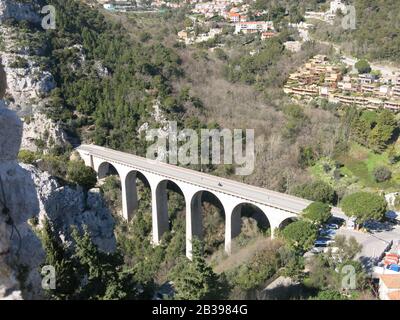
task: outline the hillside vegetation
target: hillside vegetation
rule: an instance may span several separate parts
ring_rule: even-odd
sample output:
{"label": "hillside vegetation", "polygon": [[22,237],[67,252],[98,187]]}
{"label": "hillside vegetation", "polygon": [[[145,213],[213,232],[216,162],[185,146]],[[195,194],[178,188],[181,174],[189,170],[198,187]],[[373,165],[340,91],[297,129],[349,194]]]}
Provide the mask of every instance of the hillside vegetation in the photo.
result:
{"label": "hillside vegetation", "polygon": [[316,35],[321,39],[339,44],[348,53],[360,58],[364,57],[373,60],[382,60],[398,62],[399,57],[400,36],[398,32],[400,27],[399,23],[400,19],[400,2],[396,0],[355,0],[350,2],[355,6],[356,12],[356,30],[343,30],[339,19],[333,27],[323,23],[318,24],[316,31]]}

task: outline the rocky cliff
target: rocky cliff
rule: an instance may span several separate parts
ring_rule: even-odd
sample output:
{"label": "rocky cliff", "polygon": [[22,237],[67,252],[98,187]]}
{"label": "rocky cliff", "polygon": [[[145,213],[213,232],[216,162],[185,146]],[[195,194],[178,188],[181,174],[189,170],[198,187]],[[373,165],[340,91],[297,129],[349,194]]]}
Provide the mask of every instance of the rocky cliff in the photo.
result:
{"label": "rocky cliff", "polygon": [[68,145],[67,136],[63,129],[60,126],[60,125],[51,120],[42,113],[36,113],[31,116],[24,118],[23,133],[23,137],[22,142],[21,149],[28,150],[34,152],[38,151],[38,141],[41,141],[48,149],[56,145],[64,147]]}
{"label": "rocky cliff", "polygon": [[24,33],[14,25],[7,23],[10,19],[32,23],[40,23],[39,8],[35,5],[35,1],[0,0],[0,139],[0,299],[35,299],[43,297],[41,270],[45,255],[38,233],[45,219],[49,220],[55,231],[66,244],[73,245],[70,236],[71,226],[77,226],[81,231],[86,224],[95,244],[103,251],[115,251],[116,241],[114,235],[114,220],[97,188],[85,193],[81,188],[63,184],[35,166],[19,164],[16,158],[21,147],[36,152],[38,139],[48,147],[67,144],[66,134],[59,125],[40,112],[51,91],[56,85],[52,75],[40,63],[41,43],[20,41],[31,36]]}
{"label": "rocky cliff", "polygon": [[[52,144],[67,145],[67,136],[58,123],[54,122],[44,115],[42,111],[52,90],[57,86],[52,74],[47,70],[43,61],[46,44],[40,42],[41,37],[37,35],[45,31],[40,28],[41,17],[39,13],[40,9],[36,2],[0,0],[0,83],[6,83],[5,99],[9,108],[16,111],[19,116],[30,120],[25,123],[22,142],[22,148],[32,151],[37,151],[36,141],[45,142],[44,149],[50,148]],[[8,22],[11,20],[28,22],[38,27],[33,31]]]}
{"label": "rocky cliff", "polygon": [[31,1],[5,0],[0,0],[0,23],[10,19],[13,19],[17,21],[27,21],[33,23],[38,23],[42,20],[39,14],[39,7],[35,3],[35,1]]}
{"label": "rocky cliff", "polygon": [[40,266],[44,262],[45,254],[35,230],[41,226],[46,217],[63,240],[70,244],[70,233],[72,225],[82,229],[86,224],[94,242],[104,251],[115,251],[114,221],[108,209],[105,205],[99,190],[94,189],[85,194],[79,187],[75,188],[61,185],[47,173],[29,165],[20,165],[17,161],[17,155],[21,141],[22,129],[22,123],[13,111],[7,109],[0,106],[0,243],[0,298],[8,296],[18,297],[18,286],[14,278],[24,279],[20,286],[24,298],[32,299],[42,297]]}

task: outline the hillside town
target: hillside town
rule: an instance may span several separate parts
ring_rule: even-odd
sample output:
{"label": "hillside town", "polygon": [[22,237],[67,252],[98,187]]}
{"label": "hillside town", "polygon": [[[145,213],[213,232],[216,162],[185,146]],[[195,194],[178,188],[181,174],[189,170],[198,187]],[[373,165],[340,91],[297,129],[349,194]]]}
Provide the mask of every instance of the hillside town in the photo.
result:
{"label": "hillside town", "polygon": [[394,74],[390,76],[378,74],[372,71],[369,73],[347,72],[351,66],[343,66],[343,64],[334,63],[330,62],[326,56],[319,55],[312,58],[295,72],[291,74],[284,88],[284,92],[291,95],[303,98],[321,97],[329,100],[330,102],[356,106],[369,109],[377,109],[382,108],[396,111],[400,111],[400,72]]}

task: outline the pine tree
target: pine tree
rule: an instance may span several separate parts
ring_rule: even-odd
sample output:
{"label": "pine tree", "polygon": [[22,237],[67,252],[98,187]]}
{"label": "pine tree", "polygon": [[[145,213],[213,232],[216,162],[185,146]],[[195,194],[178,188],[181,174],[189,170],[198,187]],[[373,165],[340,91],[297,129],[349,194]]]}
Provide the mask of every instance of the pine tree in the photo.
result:
{"label": "pine tree", "polygon": [[172,277],[176,293],[176,299],[183,300],[194,300],[217,299],[221,299],[227,290],[224,290],[224,283],[206,262],[203,256],[203,244],[195,238],[192,243],[193,244],[192,255],[192,262],[186,258],[181,261],[175,268],[172,273]]}
{"label": "pine tree", "polygon": [[71,258],[65,246],[53,230],[51,225],[47,219],[44,222],[44,226],[42,232],[42,243],[46,253],[46,257],[44,265],[49,265],[55,267],[56,277],[56,289],[48,292],[51,298],[63,300],[70,299],[78,288],[79,284],[74,263]]}
{"label": "pine tree", "polygon": [[397,124],[393,114],[389,110],[384,110],[379,114],[376,126],[372,129],[369,135],[368,141],[370,146],[374,151],[379,152],[383,152],[392,139]]}
{"label": "pine tree", "polygon": [[100,251],[92,241],[86,226],[83,233],[80,237],[78,230],[74,228],[72,234],[75,244],[75,250],[74,257],[79,263],[79,268],[78,272],[81,276],[83,283],[78,293],[79,299],[100,299],[104,300],[117,299],[135,299],[139,295],[137,290],[138,286],[134,279],[134,273],[123,270],[123,258],[119,252],[113,253],[107,253]]}

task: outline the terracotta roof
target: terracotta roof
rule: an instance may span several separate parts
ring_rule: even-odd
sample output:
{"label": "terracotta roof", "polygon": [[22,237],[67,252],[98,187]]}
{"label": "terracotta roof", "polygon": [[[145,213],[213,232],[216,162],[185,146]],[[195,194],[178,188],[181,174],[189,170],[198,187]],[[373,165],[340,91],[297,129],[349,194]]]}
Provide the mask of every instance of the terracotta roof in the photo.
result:
{"label": "terracotta roof", "polygon": [[395,291],[388,293],[389,300],[399,300],[400,302],[400,290],[396,291]]}
{"label": "terracotta roof", "polygon": [[266,24],[270,25],[271,24],[270,22],[260,21],[250,21],[246,22],[240,22],[241,25],[249,25],[258,24],[262,24],[262,25]]}
{"label": "terracotta roof", "polygon": [[400,274],[398,275],[391,275],[385,274],[387,275],[381,275],[380,278],[383,282],[387,288],[392,289],[400,289]]}

